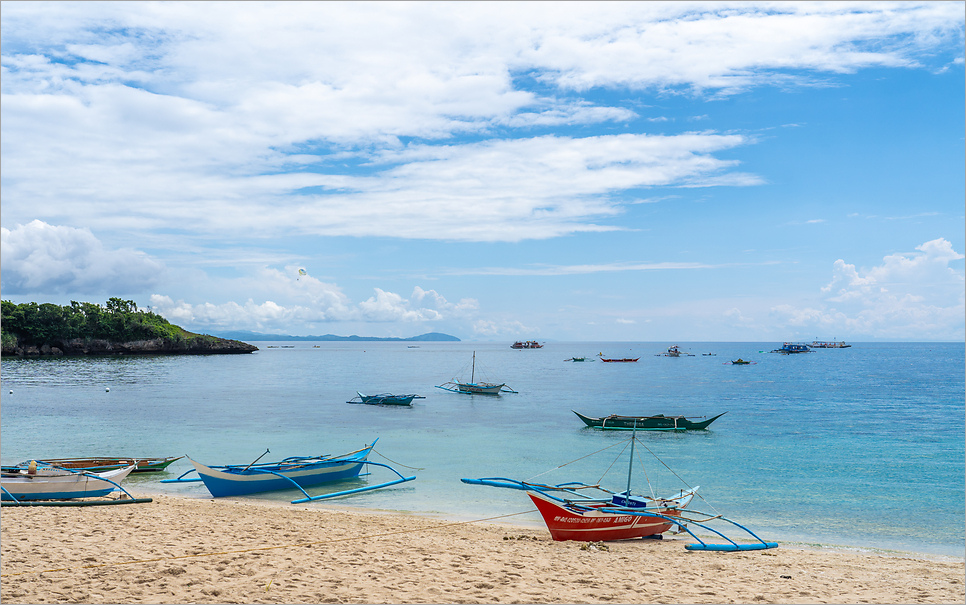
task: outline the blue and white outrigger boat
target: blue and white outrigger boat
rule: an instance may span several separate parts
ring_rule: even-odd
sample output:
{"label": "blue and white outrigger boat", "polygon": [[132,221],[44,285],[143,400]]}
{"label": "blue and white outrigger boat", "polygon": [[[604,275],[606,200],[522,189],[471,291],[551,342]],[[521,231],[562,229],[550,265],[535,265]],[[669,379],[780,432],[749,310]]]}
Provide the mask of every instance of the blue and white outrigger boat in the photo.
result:
{"label": "blue and white outrigger boat", "polygon": [[[257,463],[259,459],[248,465],[207,466],[188,457],[194,468],[175,479],[162,480],[161,483],[181,483],[202,481],[213,497],[238,496],[289,489],[298,489],[305,497],[290,501],[294,504],[333,498],[382,488],[414,480],[416,476],[406,477],[388,465],[366,460],[376,443],[363,448],[340,456],[290,457],[279,462]],[[375,485],[314,496],[310,496],[304,488],[358,477],[363,469],[371,466],[385,467],[400,478]],[[198,474],[198,478],[184,478],[194,472]]]}
{"label": "blue and white outrigger boat", "polygon": [[[696,486],[665,497],[631,495],[631,475],[637,431],[631,435],[631,449],[626,491],[617,493],[595,484],[571,482],[552,485],[495,477],[476,479],[462,479],[463,483],[520,490],[525,491],[543,518],[553,540],[602,541],[656,537],[676,527],[679,533],[688,532],[698,543],[685,545],[686,550],[703,551],[743,551],[776,548],[778,543],[764,541],[750,530],[737,523],[718,514],[704,513],[687,508],[699,490]],[[755,541],[739,543],[707,524],[713,521],[725,522],[745,531]],[[697,536],[688,525],[713,533],[727,543],[708,543]]]}

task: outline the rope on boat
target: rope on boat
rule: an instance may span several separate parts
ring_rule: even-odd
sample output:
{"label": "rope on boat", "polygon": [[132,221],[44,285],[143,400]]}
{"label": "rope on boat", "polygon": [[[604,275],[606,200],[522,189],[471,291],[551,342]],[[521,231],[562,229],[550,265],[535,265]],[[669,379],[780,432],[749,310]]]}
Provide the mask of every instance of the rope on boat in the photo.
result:
{"label": "rope on boat", "polygon": [[[676,477],[690,489],[693,490],[694,488],[669,467],[668,467],[665,462],[652,451],[642,442],[641,445],[656,459]],[[695,495],[703,501],[717,513],[718,513],[717,509],[699,493],[695,492]]]}
{"label": "rope on boat", "polygon": [[[6,577],[99,568],[174,560],[228,555],[295,547],[301,547],[328,544],[411,533],[428,529],[419,527],[419,529],[390,531],[384,533],[298,543],[260,547],[238,550],[203,553],[127,561],[50,569],[34,571],[28,571],[0,574],[0,577]],[[486,518],[467,521],[455,522],[428,528],[429,531],[450,527],[488,521],[536,512],[537,508],[524,511]]]}
{"label": "rope on boat", "polygon": [[601,452],[621,444],[623,442],[618,442],[613,444],[577,459],[571,461],[558,466],[528,478],[525,482],[528,482],[535,478],[549,473],[555,470],[559,469],[588,457],[595,455]]}
{"label": "rope on boat", "polygon": [[395,464],[408,469],[413,470],[421,471],[426,470],[425,468],[408,466],[388,458],[384,455],[374,449],[370,450],[387,460]]}
{"label": "rope on boat", "polygon": [[598,480],[597,483],[600,484],[606,475],[623,454],[626,450],[629,444],[630,444],[630,440],[628,440],[624,447],[608,468],[604,472]]}

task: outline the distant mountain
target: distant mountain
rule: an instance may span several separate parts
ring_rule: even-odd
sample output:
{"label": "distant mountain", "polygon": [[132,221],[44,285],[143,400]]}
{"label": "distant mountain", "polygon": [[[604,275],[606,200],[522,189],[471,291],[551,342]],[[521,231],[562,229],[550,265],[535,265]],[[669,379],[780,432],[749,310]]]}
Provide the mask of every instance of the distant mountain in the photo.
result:
{"label": "distant mountain", "polygon": [[363,337],[355,335],[349,336],[340,336],[329,334],[318,336],[298,336],[274,334],[267,334],[248,331],[230,331],[211,334],[219,337],[247,342],[252,341],[347,341],[354,342],[387,341],[412,342],[416,341],[425,342],[459,342],[460,338],[440,333],[434,332],[408,338],[388,337]]}

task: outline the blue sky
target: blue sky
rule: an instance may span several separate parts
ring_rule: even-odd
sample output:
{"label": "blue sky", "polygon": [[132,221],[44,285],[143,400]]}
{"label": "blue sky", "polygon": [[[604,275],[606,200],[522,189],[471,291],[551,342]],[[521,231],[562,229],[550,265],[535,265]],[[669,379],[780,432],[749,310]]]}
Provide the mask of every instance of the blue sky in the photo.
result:
{"label": "blue sky", "polygon": [[790,340],[964,340],[966,231],[964,3],[563,3],[404,3],[3,3],[0,113],[2,177],[0,288],[4,300],[66,303],[125,297],[192,330],[406,337],[437,330],[469,340],[785,341]]}

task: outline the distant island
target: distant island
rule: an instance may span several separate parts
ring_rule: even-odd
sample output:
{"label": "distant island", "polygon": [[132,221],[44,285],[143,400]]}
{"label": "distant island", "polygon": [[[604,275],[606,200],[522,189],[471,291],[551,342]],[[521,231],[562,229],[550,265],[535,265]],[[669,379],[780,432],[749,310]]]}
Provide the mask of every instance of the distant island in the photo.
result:
{"label": "distant island", "polygon": [[104,306],[87,302],[79,303],[72,301],[70,306],[61,306],[50,303],[33,303],[16,304],[10,301],[2,300],[2,321],[0,325],[1,355],[6,356],[14,355],[22,357],[139,354],[237,354],[255,352],[258,348],[245,342],[189,332],[152,312],[139,309],[134,301],[110,298]]}
{"label": "distant island", "polygon": [[340,341],[363,342],[377,341],[416,342],[460,342],[459,338],[450,335],[434,332],[408,338],[390,337],[364,337],[355,335],[347,336],[340,336],[329,334],[317,336],[298,336],[275,334],[268,334],[246,331],[231,331],[227,332],[218,332],[214,334],[223,338],[249,342],[254,341]]}

